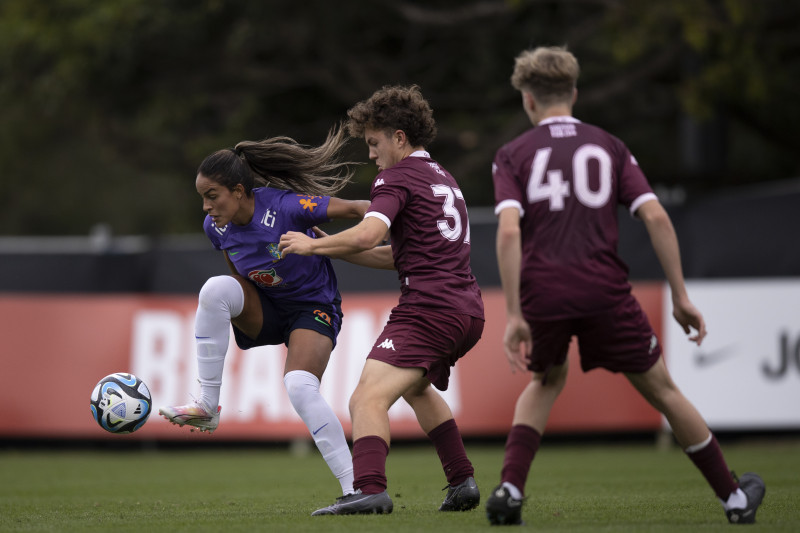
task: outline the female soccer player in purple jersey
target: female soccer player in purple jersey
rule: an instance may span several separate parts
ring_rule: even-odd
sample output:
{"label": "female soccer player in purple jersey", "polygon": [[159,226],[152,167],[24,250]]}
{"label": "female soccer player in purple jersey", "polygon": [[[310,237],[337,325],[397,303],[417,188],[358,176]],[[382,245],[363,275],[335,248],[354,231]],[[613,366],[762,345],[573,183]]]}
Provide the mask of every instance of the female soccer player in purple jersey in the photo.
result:
{"label": "female soccer player in purple jersey", "polygon": [[[385,467],[390,441],[388,410],[402,396],[413,409],[422,428],[433,441],[443,467],[449,489],[440,511],[472,510],[479,504],[480,494],[474,479],[474,472],[449,406],[431,385],[446,391],[451,366],[478,342],[484,327],[483,302],[469,263],[469,226],[465,201],[456,181],[424,150],[434,139],[436,129],[431,109],[417,86],[405,87],[385,87],[349,110],[348,130],[352,136],[364,138],[379,170],[371,188],[371,205],[362,223],[337,234],[314,240],[300,232],[290,232],[280,238],[284,254],[327,255],[378,268],[397,268],[402,287],[399,302],[368,356],[358,384],[349,402],[353,426],[353,454],[356,492],[313,514],[391,513],[394,504],[388,494]],[[374,248],[390,231],[391,245]],[[366,258],[363,251],[374,252]]]}
{"label": "female soccer player in purple jersey", "polygon": [[287,137],[276,137],[256,142],[242,141],[233,149],[220,150],[207,157],[198,168],[196,187],[203,200],[204,229],[215,248],[223,251],[232,275],[211,277],[200,290],[195,326],[200,398],[187,405],[161,408],[158,412],[174,424],[187,425],[211,433],[218,427],[220,389],[231,324],[238,347],[245,349],[265,345],[287,344],[288,349],[284,372],[284,383],[291,403],[308,428],[321,454],[340,483],[344,494],[353,493],[352,460],[342,425],[318,389],[341,325],[342,315],[336,277],[329,259],[324,257],[282,256],[278,250],[280,236],[291,229],[311,233],[315,225],[336,218],[361,219],[369,205],[368,201],[350,201],[332,197],[350,181],[349,163],[340,161],[339,154],[348,137],[342,128],[331,132],[320,147],[304,147]]}
{"label": "female soccer player in purple jersey", "polygon": [[572,117],[579,68],[576,58],[564,48],[539,48],[519,54],[510,82],[522,94],[522,104],[534,127],[499,149],[493,164],[497,225],[497,255],[508,315],[503,347],[513,370],[533,371],[533,378],[517,400],[512,427],[507,438],[501,482],[486,502],[487,515],[492,524],[520,524],[524,486],[553,404],[566,383],[568,346],[573,335],[578,339],[582,370],[598,368],[624,373],[636,389],[667,418],[675,437],[721,501],[731,522],[752,523],[765,491],[763,482],[757,474],[746,473],[737,481],[729,471],[718,444],[700,414],[676,386],[666,369],[656,335],[631,292],[626,267],[617,254],[617,207],[619,203],[644,222],[671,289],[674,318],[698,346],[706,334],[703,316],[689,300],[682,272],[678,242],[670,220],[626,146],[616,137]]}

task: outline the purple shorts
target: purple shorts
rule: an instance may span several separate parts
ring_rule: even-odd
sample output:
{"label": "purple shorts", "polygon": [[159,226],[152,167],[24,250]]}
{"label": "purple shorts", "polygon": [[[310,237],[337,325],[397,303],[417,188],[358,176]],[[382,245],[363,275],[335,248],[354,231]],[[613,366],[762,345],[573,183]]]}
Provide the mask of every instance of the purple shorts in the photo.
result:
{"label": "purple shorts", "polygon": [[573,336],[577,336],[581,367],[584,372],[600,367],[612,372],[639,373],[647,371],[660,357],[662,350],[654,331],[637,300],[630,293],[622,302],[605,312],[591,316],[553,321],[529,321],[531,328],[533,344],[532,360],[528,367],[533,372],[544,372],[555,366],[563,364],[566,360],[569,344]]}
{"label": "purple shorts", "polygon": [[397,306],[392,311],[388,322],[367,357],[398,367],[409,368],[423,368],[429,381],[438,389],[443,391],[447,389],[450,375],[450,368],[476,344],[481,337],[485,320],[467,315],[417,308]]}

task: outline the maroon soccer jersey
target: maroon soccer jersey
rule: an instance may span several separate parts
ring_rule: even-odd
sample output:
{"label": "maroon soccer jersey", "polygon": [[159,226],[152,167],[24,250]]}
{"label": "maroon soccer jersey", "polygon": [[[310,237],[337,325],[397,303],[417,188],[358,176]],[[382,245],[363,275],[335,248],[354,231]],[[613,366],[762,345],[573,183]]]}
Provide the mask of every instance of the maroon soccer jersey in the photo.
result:
{"label": "maroon soccer jersey", "polygon": [[377,216],[389,225],[393,258],[401,283],[401,296],[398,304],[447,309],[483,319],[483,305],[479,288],[470,266],[470,234],[466,203],[455,179],[424,152],[416,152],[388,169],[381,171],[374,180],[371,192],[371,205],[366,216]]}
{"label": "maroon soccer jersey", "polygon": [[628,268],[617,254],[618,234],[617,209],[621,203],[633,214],[644,201],[656,198],[643,173],[628,149],[620,140],[601,129],[567,116],[546,119],[498,150],[493,166],[496,214],[508,207],[520,209],[522,240],[521,300],[523,313],[529,320],[551,320],[587,316],[609,308],[620,302],[631,289],[628,279]]}

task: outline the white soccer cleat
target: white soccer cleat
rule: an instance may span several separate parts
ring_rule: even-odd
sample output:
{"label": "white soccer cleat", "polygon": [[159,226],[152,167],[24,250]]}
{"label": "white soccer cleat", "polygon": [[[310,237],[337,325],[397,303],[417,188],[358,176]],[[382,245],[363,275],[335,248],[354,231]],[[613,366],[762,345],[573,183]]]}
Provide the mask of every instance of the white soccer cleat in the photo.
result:
{"label": "white soccer cleat", "polygon": [[214,414],[196,399],[192,404],[179,406],[167,407],[160,407],[159,414],[172,423],[180,426],[189,425],[194,427],[189,431],[194,431],[195,428],[202,432],[212,433],[217,428],[219,421],[221,406],[219,406]]}

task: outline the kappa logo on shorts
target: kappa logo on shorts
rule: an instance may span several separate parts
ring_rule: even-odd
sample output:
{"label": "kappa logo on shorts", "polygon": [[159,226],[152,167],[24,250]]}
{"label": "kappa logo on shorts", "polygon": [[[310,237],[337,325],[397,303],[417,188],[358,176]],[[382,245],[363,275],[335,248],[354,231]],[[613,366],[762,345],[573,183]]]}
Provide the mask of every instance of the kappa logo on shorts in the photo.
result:
{"label": "kappa logo on shorts", "polygon": [[318,310],[314,310],[313,312],[315,320],[319,322],[323,323],[330,327],[331,325],[331,320],[330,316],[326,313],[322,311]]}
{"label": "kappa logo on shorts", "polygon": [[379,348],[390,349],[393,351],[396,351],[394,347],[393,342],[392,340],[387,338],[383,342],[376,346]]}
{"label": "kappa logo on shorts", "polygon": [[656,336],[657,335],[652,335],[650,343],[649,353],[651,354],[658,345],[658,340]]}

